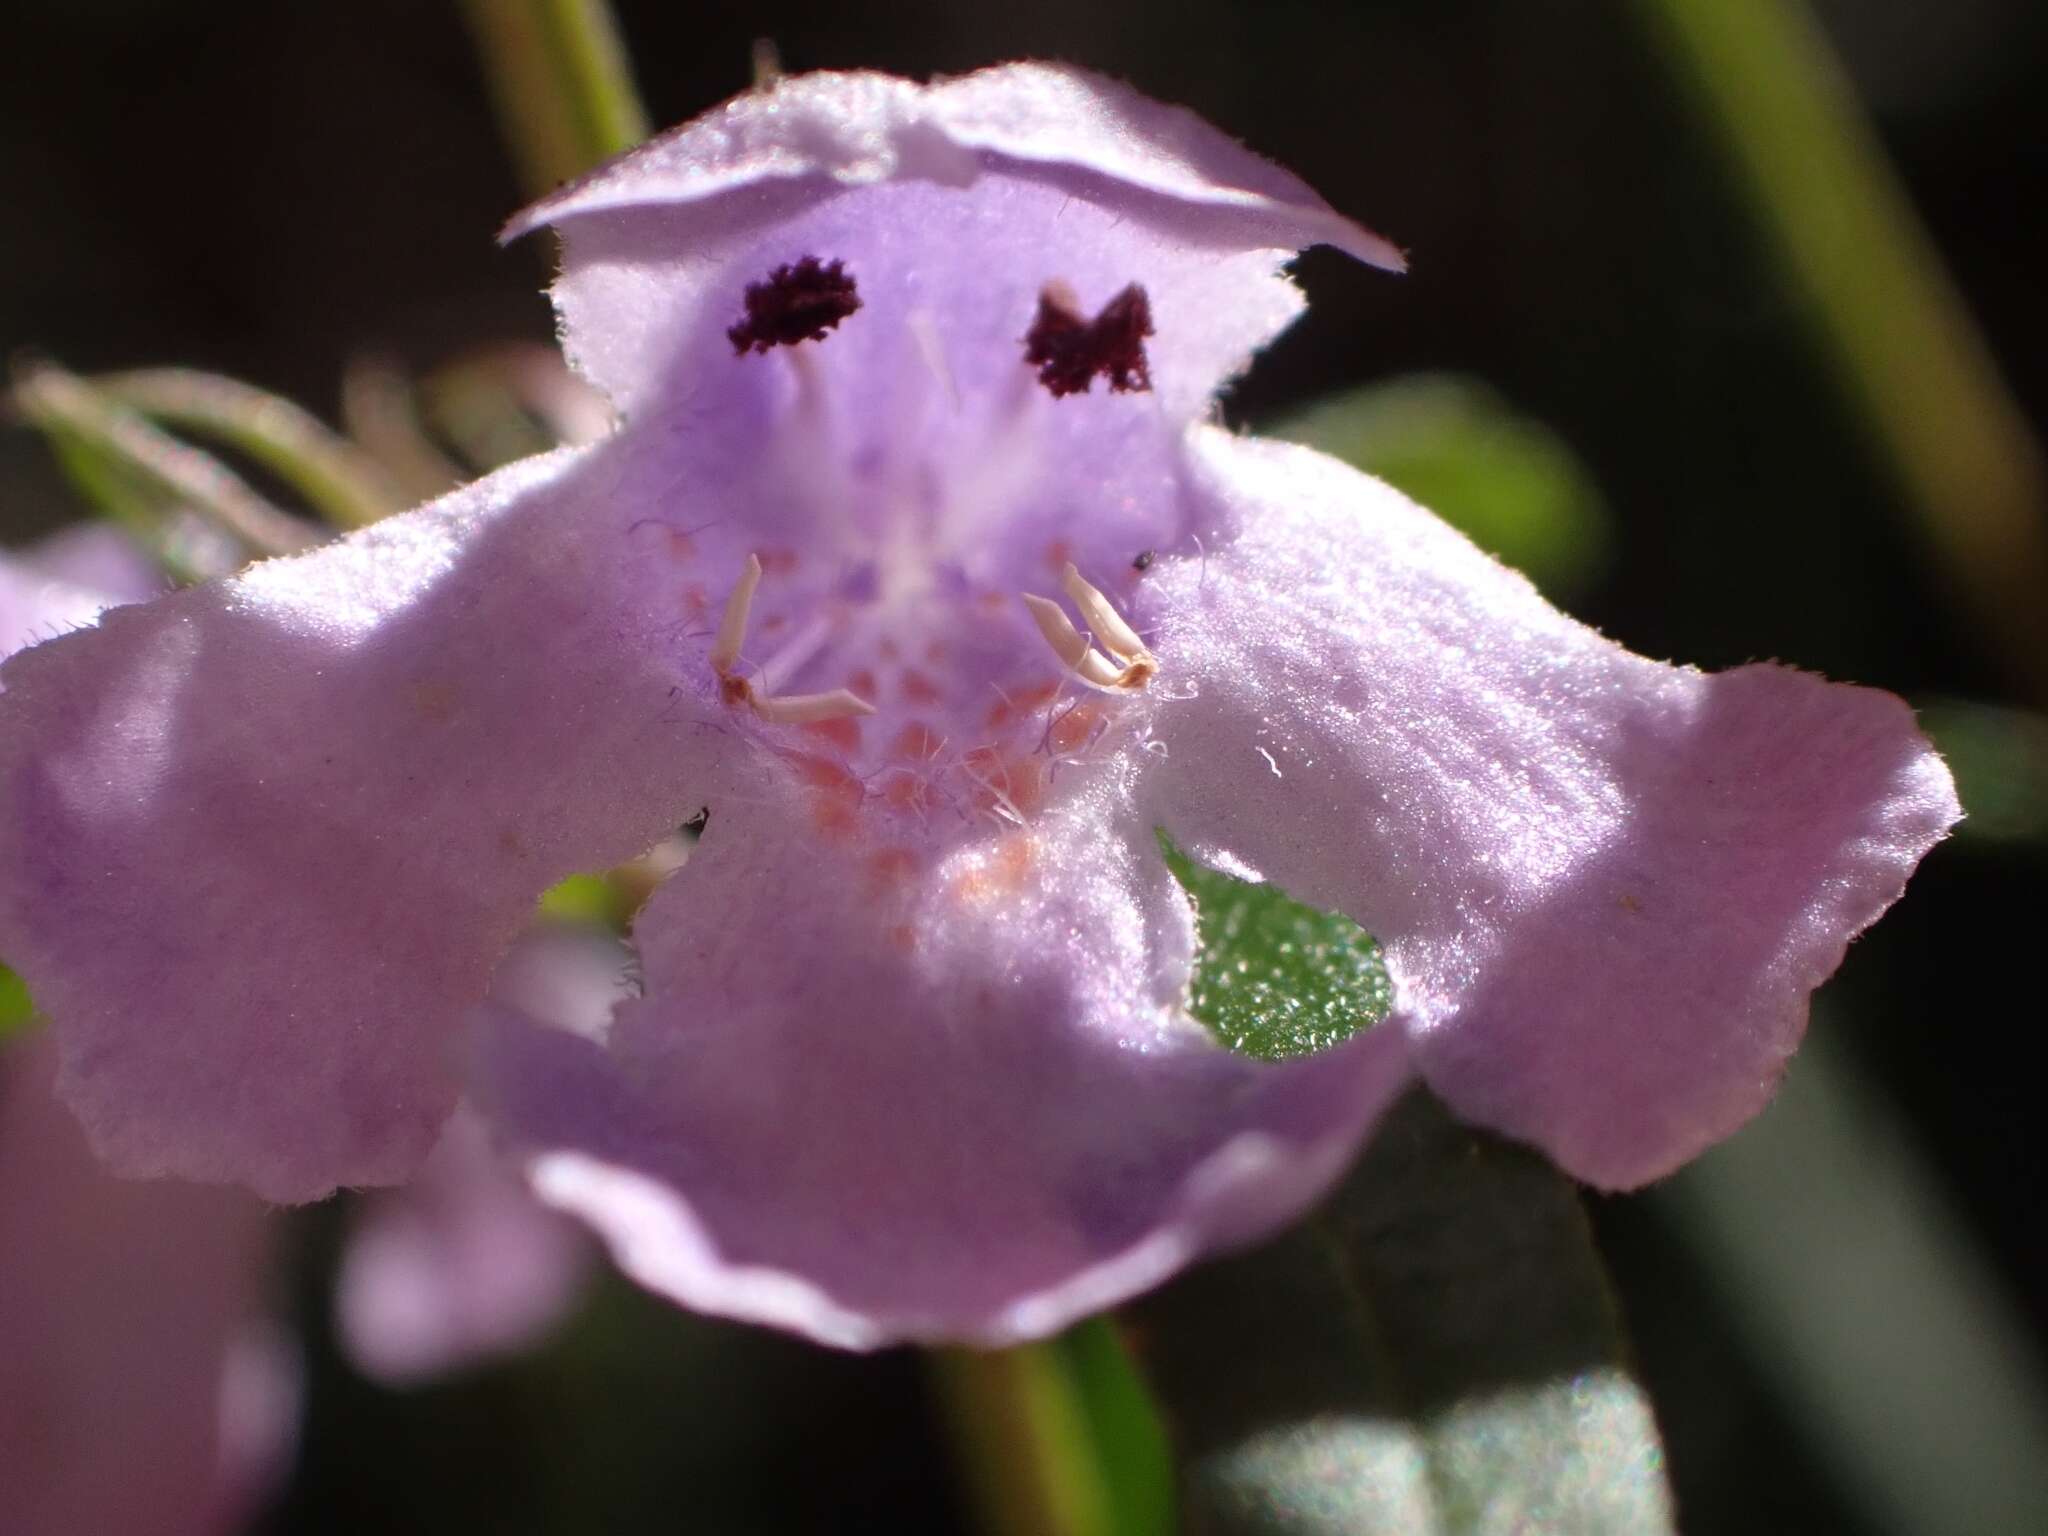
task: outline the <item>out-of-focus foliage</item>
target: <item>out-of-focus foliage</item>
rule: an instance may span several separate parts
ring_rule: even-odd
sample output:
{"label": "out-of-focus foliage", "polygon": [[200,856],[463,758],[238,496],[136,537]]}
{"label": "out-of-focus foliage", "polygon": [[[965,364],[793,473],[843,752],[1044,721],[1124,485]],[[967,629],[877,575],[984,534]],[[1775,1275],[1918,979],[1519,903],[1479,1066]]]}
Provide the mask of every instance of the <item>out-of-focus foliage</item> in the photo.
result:
{"label": "out-of-focus foliage", "polygon": [[989,1536],[1168,1536],[1175,1529],[1172,1464],[1156,1410],[1110,1324],[1098,1318],[1039,1345],[988,1353],[952,1349],[933,1356],[933,1374]]}
{"label": "out-of-focus foliage", "polygon": [[0,1042],[29,1027],[33,1014],[32,1005],[25,985],[18,976],[4,965],[0,965]]}
{"label": "out-of-focus foliage", "polygon": [[2032,711],[1943,698],[1921,706],[1921,722],[1951,766],[1967,816],[1958,830],[1962,837],[1993,842],[2048,844],[2048,717]]}
{"label": "out-of-focus foliage", "polygon": [[1585,1536],[1652,1536],[1674,1529],[1660,1443],[1648,1401],[1632,1376],[1616,1313],[1575,1189],[1539,1156],[1499,1139],[1462,1129],[1419,1088],[1392,1110],[1352,1175],[1316,1215],[1264,1249],[1193,1272],[1135,1309],[1135,1332],[1181,1454],[1188,1529],[1224,1536],[1276,1536],[1282,1532],[1399,1532],[1406,1536],[1479,1536],[1480,1532],[1553,1531]]}
{"label": "out-of-focus foliage", "polygon": [[1610,555],[1610,514],[1590,475],[1566,443],[1548,427],[1512,409],[1498,393],[1474,379],[1430,373],[1357,388],[1326,398],[1273,424],[1273,434],[1308,444],[1382,478],[1457,526],[1483,548],[1526,573],[1554,599],[1581,593],[1600,576]]}

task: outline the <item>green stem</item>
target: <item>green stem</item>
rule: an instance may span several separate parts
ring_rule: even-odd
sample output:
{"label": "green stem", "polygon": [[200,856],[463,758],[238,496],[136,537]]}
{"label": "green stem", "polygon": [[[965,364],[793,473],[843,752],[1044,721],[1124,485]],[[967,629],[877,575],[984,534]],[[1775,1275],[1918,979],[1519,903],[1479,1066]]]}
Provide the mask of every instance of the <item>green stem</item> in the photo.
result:
{"label": "green stem", "polygon": [[648,123],[634,86],[618,29],[605,0],[461,0],[481,52],[501,126],[509,140],[528,195],[538,196],[647,137]]}
{"label": "green stem", "polygon": [[1691,79],[1780,257],[1800,287],[1845,384],[1894,463],[1935,552],[2014,666],[2045,697],[2048,688],[2048,465],[1877,141],[1822,31],[1798,0],[1639,0],[1675,61]]}
{"label": "green stem", "polygon": [[344,528],[363,527],[399,509],[403,498],[376,462],[296,404],[237,380],[196,370],[168,368],[101,376],[90,382],[107,397],[153,419],[212,437],[240,449],[290,483],[328,520]]}
{"label": "green stem", "polygon": [[1170,1467],[1164,1437],[1151,1402],[1109,1324],[1098,1318],[1055,1339],[991,1353],[949,1348],[929,1355],[934,1381],[959,1453],[964,1478],[986,1536],[1160,1536],[1171,1527]]}

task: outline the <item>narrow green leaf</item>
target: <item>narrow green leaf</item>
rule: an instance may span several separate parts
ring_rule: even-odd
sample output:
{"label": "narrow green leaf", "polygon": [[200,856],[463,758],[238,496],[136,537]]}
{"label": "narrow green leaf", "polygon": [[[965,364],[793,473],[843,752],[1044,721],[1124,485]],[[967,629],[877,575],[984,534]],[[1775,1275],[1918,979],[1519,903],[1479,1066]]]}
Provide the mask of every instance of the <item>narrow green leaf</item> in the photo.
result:
{"label": "narrow green leaf", "polygon": [[205,517],[255,555],[292,554],[318,541],[317,532],[268,502],[217,459],[162,432],[141,415],[78,376],[44,361],[23,366],[15,376],[12,399],[26,418],[58,443],[60,456],[88,491],[118,507],[140,489]]}
{"label": "narrow green leaf", "polygon": [[296,404],[233,378],[192,369],[164,368],[101,376],[89,381],[108,398],[161,423],[210,437],[239,449],[284,479],[330,522],[345,528],[362,527],[400,509],[403,496],[373,459]]}
{"label": "narrow green leaf", "polygon": [[1803,292],[1814,330],[1876,439],[1887,450],[1920,518],[1929,545],[2040,701],[2048,695],[2048,549],[2048,457],[1945,268],[1812,9],[1798,0],[1636,0],[1652,35],[1692,90],[1703,120],[1721,141],[1738,183],[1789,282]]}
{"label": "narrow green leaf", "polygon": [[1828,1015],[1824,994],[1805,1042],[1769,1112],[1650,1192],[1646,1204],[1685,1244],[1743,1345],[1808,1442],[1836,1472],[1862,1517],[1856,1528],[1898,1536],[1989,1536],[2048,1531],[2048,1384],[2031,1349],[2032,1313],[1986,1254],[1911,1120],[1860,1072],[1848,1045],[1856,1021]]}
{"label": "narrow green leaf", "polygon": [[4,1043],[27,1030],[33,1019],[33,1009],[26,986],[19,977],[4,965],[0,965],[0,1043]]}
{"label": "narrow green leaf", "polygon": [[1189,1012],[1234,1051],[1265,1059],[1285,1059],[1327,1049],[1383,1019],[1391,1007],[1391,984],[1378,943],[1349,919],[1298,903],[1271,886],[1252,883],[1194,863],[1160,834],[1160,845],[1170,868],[1196,907],[1199,947],[1188,999]]}
{"label": "narrow green leaf", "polygon": [[1350,390],[1320,401],[1272,426],[1274,434],[1309,445],[1381,477],[1462,530],[1479,545],[1529,576],[1555,598],[1582,591],[1601,574],[1611,553],[1612,533],[1609,513],[1593,479],[1564,440],[1544,425],[1515,411],[1485,384],[1455,375],[1430,373]]}
{"label": "narrow green leaf", "polygon": [[1674,1528],[1652,1409],[1631,1374],[1614,1304],[1574,1187],[1534,1152],[1459,1126],[1419,1088],[1394,1108],[1351,1176],[1317,1214],[1264,1249],[1193,1272],[1132,1310],[1132,1329],[1178,1445],[1186,1530],[1205,1533],[1398,1532],[1405,1536],[1454,1536],[1541,1531],[1550,1536],[1657,1536]]}

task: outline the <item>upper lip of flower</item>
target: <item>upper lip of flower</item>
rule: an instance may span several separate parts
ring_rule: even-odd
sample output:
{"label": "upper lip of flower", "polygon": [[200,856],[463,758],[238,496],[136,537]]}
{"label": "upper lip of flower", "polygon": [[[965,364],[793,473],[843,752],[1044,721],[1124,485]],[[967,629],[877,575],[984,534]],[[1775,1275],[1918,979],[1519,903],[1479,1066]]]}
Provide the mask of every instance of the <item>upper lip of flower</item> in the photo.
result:
{"label": "upper lip of flower", "polygon": [[[1709,677],[1636,659],[1565,618],[1431,517],[1341,465],[1204,426],[1214,393],[1300,306],[1279,264],[1313,239],[1398,267],[1399,253],[1191,116],[1078,71],[1017,65],[926,88],[871,75],[801,77],[739,100],[535,205],[510,229],[562,228],[564,344],[625,418],[607,442],[523,464],[330,548],[134,610],[10,664],[0,705],[0,944],[63,1030],[66,1091],[107,1155],[130,1170],[241,1179],[280,1199],[407,1175],[456,1097],[450,1038],[474,1024],[470,1084],[553,1198],[594,1222],[643,1281],[693,1303],[855,1344],[941,1334],[998,1342],[1045,1330],[1296,1212],[1331,1176],[1415,1061],[1451,1101],[1607,1185],[1655,1176],[1751,1114],[1803,1021],[1804,997],[1955,814],[1952,787],[1897,700],[1768,667]],[[1325,1056],[1270,1066],[1214,1049],[1179,1010],[1193,931],[1152,837],[1162,825],[1183,848],[1225,854],[1387,939],[1404,1014]],[[547,883],[629,857],[708,802],[704,843],[635,925],[647,986],[600,1041],[473,1006]],[[1033,322],[1052,282],[1061,314],[1118,321],[1046,382]],[[782,322],[747,289],[781,281],[833,299]]]}

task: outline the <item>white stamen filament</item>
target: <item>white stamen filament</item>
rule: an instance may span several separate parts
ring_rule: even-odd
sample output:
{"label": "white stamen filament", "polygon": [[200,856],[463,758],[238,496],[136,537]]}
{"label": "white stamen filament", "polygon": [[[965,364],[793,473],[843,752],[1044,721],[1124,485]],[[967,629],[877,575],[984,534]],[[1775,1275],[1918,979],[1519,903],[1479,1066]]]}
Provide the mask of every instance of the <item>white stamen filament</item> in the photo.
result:
{"label": "white stamen filament", "polygon": [[833,634],[832,622],[823,614],[816,614],[801,624],[773,655],[756,669],[753,680],[756,687],[764,693],[773,694],[815,656]]}
{"label": "white stamen filament", "polygon": [[[763,721],[780,724],[802,724],[874,714],[874,707],[846,688],[826,692],[775,697],[768,691],[766,667],[758,675],[759,686],[733,673],[745,639],[752,601],[763,573],[758,557],[750,552],[729,600],[708,658],[716,674],[729,685],[728,703],[744,703]],[[792,641],[792,646],[808,655],[823,638],[824,627],[816,620]],[[786,648],[780,660],[788,659],[791,648]]]}
{"label": "white stamen filament", "polygon": [[956,411],[962,407],[962,397],[947,358],[943,338],[931,312],[921,309],[910,312],[907,323],[920,359]]}
{"label": "white stamen filament", "polygon": [[756,715],[764,721],[781,724],[801,724],[875,714],[874,707],[849,690],[843,688],[821,693],[775,697],[750,696],[748,701]]}
{"label": "white stamen filament", "polygon": [[1101,591],[1082,578],[1074,564],[1068,561],[1063,571],[1063,587],[1088,624],[1097,643],[1123,663],[1132,664],[1142,659],[1152,660],[1150,653],[1139,637],[1118,613]]}
{"label": "white stamen filament", "polygon": [[1042,635],[1061,662],[1084,681],[1101,688],[1112,689],[1121,686],[1122,672],[1117,665],[1092,647],[1087,637],[1078,631],[1058,604],[1047,598],[1026,593],[1022,599]]}
{"label": "white stamen filament", "polygon": [[756,555],[750,552],[728,602],[708,657],[712,668],[722,677],[730,675],[736,663],[745,639],[751,604],[762,575],[762,568]]}

